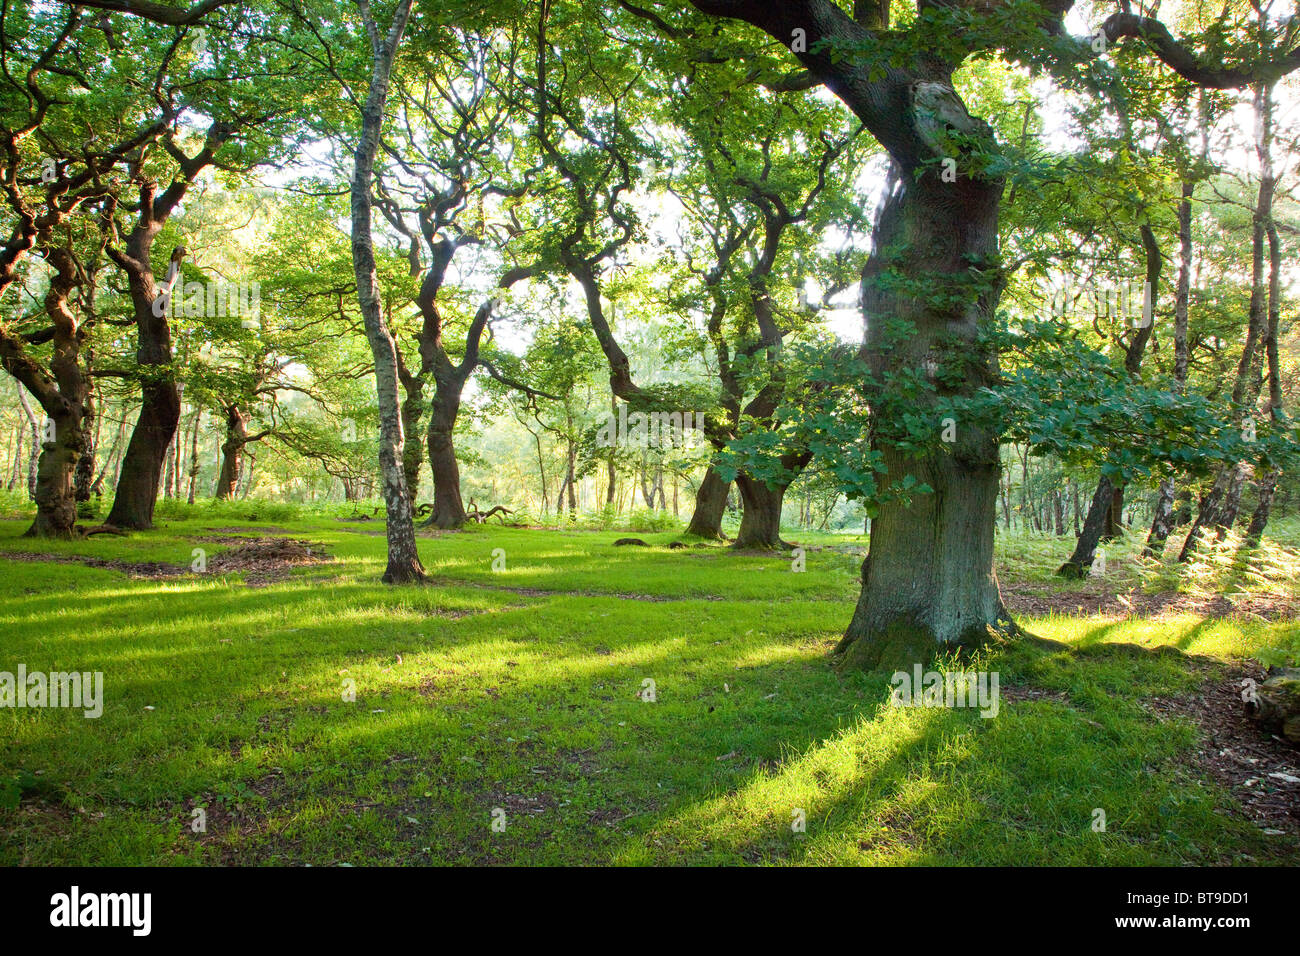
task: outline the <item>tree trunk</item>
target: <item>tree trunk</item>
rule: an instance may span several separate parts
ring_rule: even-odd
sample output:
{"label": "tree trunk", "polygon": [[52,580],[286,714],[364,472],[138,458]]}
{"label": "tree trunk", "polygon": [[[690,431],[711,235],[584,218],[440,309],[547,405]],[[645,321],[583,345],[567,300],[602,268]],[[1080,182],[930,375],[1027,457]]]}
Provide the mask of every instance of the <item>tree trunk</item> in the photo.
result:
{"label": "tree trunk", "polygon": [[1089,575],[1098,545],[1105,539],[1105,532],[1113,516],[1114,486],[1108,477],[1102,476],[1099,481],[1073,552],[1070,557],[1056,572],[1059,576],[1074,579],[1082,579]]}
{"label": "tree trunk", "polygon": [[247,430],[248,418],[235,404],[228,404],[226,408],[226,437],[222,445],[222,461],[215,494],[216,500],[231,500],[235,498],[242,470],[243,451],[248,443],[249,437]]}
{"label": "tree trunk", "polygon": [[1246,482],[1250,475],[1252,469],[1250,464],[1246,462],[1240,462],[1234,467],[1217,525],[1216,534],[1216,540],[1223,540],[1227,531],[1235,525],[1240,508],[1241,498]]}
{"label": "tree trunk", "polygon": [[[1280,323],[1280,279],[1281,257],[1280,246],[1275,225],[1270,221],[1267,228],[1270,261],[1268,323],[1265,344],[1269,397],[1269,416],[1276,425],[1281,421],[1283,403],[1278,336]],[[1258,484],[1258,500],[1246,534],[1246,546],[1253,548],[1258,546],[1270,517],[1275,492],[1281,476],[1281,469],[1272,467],[1267,469]]]}
{"label": "tree trunk", "polygon": [[1200,543],[1203,529],[1215,527],[1220,513],[1223,501],[1228,492],[1234,470],[1233,468],[1221,469],[1209,491],[1201,497],[1196,519],[1192,524],[1178,556],[1179,562],[1186,562]]}
{"label": "tree trunk", "polygon": [[776,550],[781,548],[780,524],[784,495],[788,485],[775,485],[771,487],[739,471],[736,476],[735,483],[743,501],[743,514],[734,547],[741,550]]}
{"label": "tree trunk", "polygon": [[575,443],[570,441],[567,445],[567,470],[566,477],[568,492],[568,498],[569,510],[571,517],[576,513],[577,506],[576,489],[576,481],[575,477],[577,448]]}
{"label": "tree trunk", "polygon": [[722,521],[726,508],[730,485],[721,478],[714,467],[710,464],[697,491],[695,509],[686,533],[711,540],[723,540]]}
{"label": "tree trunk", "polygon": [[12,491],[17,487],[22,472],[21,463],[23,445],[24,425],[20,419],[16,428],[16,441],[14,449],[14,455],[11,465],[11,476],[6,490]]}
{"label": "tree trunk", "polygon": [[36,497],[37,481],[41,451],[41,425],[20,385],[18,393],[19,402],[29,423],[30,435],[30,446],[28,459],[27,478],[28,498],[34,501]]}
{"label": "tree trunk", "polygon": [[138,419],[120,465],[120,472],[112,508],[106,522],[110,526],[140,530],[153,527],[153,514],[159,490],[163,461],[179,418],[179,399],[173,381],[153,380],[142,387],[142,405]]}
{"label": "tree trunk", "polygon": [[[74,498],[79,505],[90,501],[95,474],[97,446],[96,436],[98,431],[96,410],[88,395],[85,405],[81,428],[84,437],[83,448],[76,465],[74,477]],[[86,513],[93,516],[93,508]]]}
{"label": "tree trunk", "polygon": [[1151,527],[1144,552],[1147,557],[1159,558],[1163,553],[1166,541],[1173,529],[1174,521],[1174,505],[1176,490],[1175,478],[1170,477],[1163,480],[1160,485]]}
{"label": "tree trunk", "polygon": [[1124,493],[1125,489],[1121,486],[1116,485],[1112,487],[1110,500],[1104,523],[1104,529],[1100,541],[1107,542],[1113,540],[1121,535],[1123,531],[1123,521]]}
{"label": "tree trunk", "polygon": [[203,409],[200,407],[196,409],[192,427],[190,462],[188,473],[188,484],[187,503],[193,505],[195,501],[197,479],[200,472],[199,445],[199,438],[200,426]]}
{"label": "tree trunk", "polygon": [[68,538],[72,536],[77,516],[74,488],[74,474],[83,449],[84,441],[79,411],[75,413],[54,416],[54,442],[42,445],[39,462],[35,493],[37,512],[33,525],[24,534],[28,537]]}
{"label": "tree trunk", "polygon": [[413,503],[418,501],[420,482],[420,473],[424,455],[424,444],[412,437],[418,434],[419,424],[424,412],[424,379],[410,373],[403,359],[402,351],[398,346],[396,353],[399,380],[405,393],[401,411],[404,435],[406,439],[403,450],[403,470],[409,495]]}
{"label": "tree trunk", "polygon": [[[165,459],[180,417],[180,396],[171,367],[173,360],[167,310],[164,304],[154,307],[159,298],[153,277],[150,256],[153,239],[162,227],[162,222],[151,220],[149,224],[137,226],[130,239],[127,256],[115,257],[126,268],[137,328],[137,362],[142,380],[142,404],[138,418],[121,462],[113,505],[105,522],[109,526],[139,530],[151,529]],[[153,191],[148,185],[142,191],[142,206],[154,204]],[[183,249],[177,249],[171,260],[178,270]]]}
{"label": "tree trunk", "polygon": [[1257,504],[1246,533],[1245,542],[1246,546],[1252,548],[1258,547],[1268,523],[1274,498],[1281,474],[1281,469],[1274,468],[1269,470],[1259,483]]}
{"label": "tree trunk", "polygon": [[[403,470],[403,430],[398,397],[398,375],[395,343],[382,313],[371,226],[372,208],[370,190],[394,59],[410,13],[411,0],[400,0],[386,38],[374,48],[372,77],[362,115],[361,132],[355,155],[351,192],[352,252],[359,302],[374,363],[380,423],[379,460],[384,501],[386,505],[387,567],[382,580],[387,583],[423,582],[425,575],[419,558],[414,529],[413,510]],[[367,8],[367,26],[378,36],[378,27],[370,20]]]}
{"label": "tree trunk", "polygon": [[454,429],[460,406],[463,381],[457,377],[448,378],[440,374],[436,380],[436,388],[427,436],[428,453],[434,486],[434,507],[428,523],[439,529],[460,529],[467,519],[460,488],[460,474],[454,446]]}
{"label": "tree trunk", "polygon": [[[1008,633],[1015,630],[1001,600],[993,561],[994,532],[1000,475],[998,436],[959,422],[955,443],[910,454],[873,437],[887,471],[879,479],[885,488],[911,475],[934,491],[904,500],[884,500],[872,522],[869,554],[862,568],[862,589],[852,621],[836,649],[842,666],[867,669],[900,667],[930,660],[941,649],[983,643],[992,632]],[[899,176],[882,206],[871,255],[862,277],[867,356],[878,379],[925,367],[935,357],[957,361],[966,373],[956,390],[967,395],[990,383],[997,359],[976,344],[980,326],[993,316],[1001,289],[996,280],[977,293],[961,288],[955,305],[937,306],[938,289],[930,296],[914,296],[900,290],[898,280],[940,287],[994,265],[997,254],[1001,182],[960,178],[954,183],[943,183],[937,170]],[[915,329],[901,340],[889,331],[890,319],[908,321]],[[948,358],[939,345],[954,340],[963,343],[958,356]]]}
{"label": "tree trunk", "polygon": [[[1116,539],[1123,531],[1124,486],[1122,482],[1103,475],[1099,480],[1088,514],[1072,555],[1057,571],[1058,575],[1069,578],[1084,578],[1089,575],[1098,543]],[[1154,330],[1155,305],[1158,299],[1163,260],[1155,235],[1148,223],[1139,227],[1144,247],[1146,288],[1142,307],[1144,320],[1125,347],[1125,372],[1134,379],[1139,375],[1146,349]]]}
{"label": "tree trunk", "polygon": [[36,419],[22,389],[30,390],[47,416],[46,426],[33,434],[33,452],[40,451],[31,492],[37,507],[36,518],[25,534],[29,537],[70,538],[75,532],[77,513],[73,476],[85,448],[84,420],[90,391],[81,364],[81,350],[85,333],[66,304],[79,282],[80,272],[69,248],[46,247],[45,258],[54,271],[44,299],[45,310],[54,326],[53,345],[47,373],[11,340],[0,342],[0,363],[19,380],[19,401],[34,426]]}
{"label": "tree trunk", "polygon": [[178,439],[179,429],[179,414],[178,417],[178,427],[168,447],[165,457],[162,483],[163,497],[170,500],[174,496],[176,473],[179,463]]}
{"label": "tree trunk", "polygon": [[[1239,424],[1252,417],[1262,385],[1261,371],[1270,319],[1270,290],[1266,283],[1264,261],[1276,182],[1271,164],[1271,147],[1273,135],[1272,84],[1258,83],[1255,87],[1254,104],[1257,116],[1256,133],[1256,150],[1261,172],[1252,220],[1252,282],[1247,333],[1234,381],[1232,404],[1238,410]],[[1210,492],[1203,498],[1200,510],[1179,556],[1179,561],[1186,561],[1202,538],[1201,531],[1213,528],[1220,539],[1228,526],[1227,517],[1235,518],[1235,508],[1244,476],[1240,464],[1221,469]]]}
{"label": "tree trunk", "polygon": [[[1188,371],[1189,353],[1188,330],[1193,243],[1191,223],[1194,181],[1184,178],[1181,188],[1181,196],[1177,211],[1179,243],[1179,270],[1175,289],[1174,370],[1174,390],[1178,395],[1184,391]],[[1175,478],[1171,477],[1162,481],[1156,508],[1144,553],[1150,558],[1163,555],[1167,540],[1174,527],[1175,513],[1174,504],[1177,490]]]}

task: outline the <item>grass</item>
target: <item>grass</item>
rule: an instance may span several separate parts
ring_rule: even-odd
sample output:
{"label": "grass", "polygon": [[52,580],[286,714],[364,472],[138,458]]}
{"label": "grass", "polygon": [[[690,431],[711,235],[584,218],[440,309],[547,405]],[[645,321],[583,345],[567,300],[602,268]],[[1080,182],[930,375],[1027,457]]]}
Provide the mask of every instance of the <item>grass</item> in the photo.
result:
{"label": "grass", "polygon": [[[1227,661],[1297,641],[1295,623],[1054,617],[1021,622],[1071,647],[1060,652],[1016,645],[990,652],[976,666],[1000,673],[1004,698],[993,720],[972,710],[888,707],[889,675],[838,675],[826,657],[852,614],[858,568],[850,549],[808,550],[806,573],[793,574],[788,556],[740,556],[712,546],[670,551],[671,532],[640,534],[652,548],[613,547],[620,533],[484,527],[420,540],[421,555],[435,582],[424,588],[384,588],[382,524],[287,512],[255,524],[233,515],[178,509],[156,533],[64,543],[24,541],[21,520],[0,521],[0,670],[99,670],[105,674],[105,713],[95,721],[69,710],[0,709],[0,779],[21,780],[22,803],[0,811],[0,864],[59,864],[1045,864],[1300,863],[1294,837],[1270,836],[1232,811],[1231,798],[1197,771],[1192,724],[1155,718],[1144,701],[1191,692]],[[13,552],[190,565],[195,546],[216,553],[213,526],[265,531],[269,525],[328,547],[333,562],[298,568],[283,582],[248,588],[238,575],[135,579],[109,567],[12,559]],[[1132,653],[1126,645],[1173,646],[1198,657]],[[193,832],[194,809],[206,812],[206,832]],[[1106,832],[1091,829],[1096,809],[1106,812]],[[845,539],[802,535],[808,545]]]}

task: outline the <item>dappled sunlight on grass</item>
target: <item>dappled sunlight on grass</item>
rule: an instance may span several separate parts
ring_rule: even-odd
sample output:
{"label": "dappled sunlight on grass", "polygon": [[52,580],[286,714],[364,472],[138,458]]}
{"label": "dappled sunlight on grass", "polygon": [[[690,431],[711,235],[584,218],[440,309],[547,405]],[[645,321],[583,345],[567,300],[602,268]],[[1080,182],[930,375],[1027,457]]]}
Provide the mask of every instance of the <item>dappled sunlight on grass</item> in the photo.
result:
{"label": "dappled sunlight on grass", "polygon": [[[130,579],[116,570],[4,561],[4,667],[104,670],[105,715],[91,722],[71,711],[0,711],[0,763],[41,773],[41,786],[0,829],[0,861],[54,863],[310,862],[703,863],[1189,862],[1275,853],[1255,828],[1225,814],[1214,790],[1179,764],[1193,737],[1185,725],[1154,723],[1139,703],[1145,695],[1187,692],[1199,681],[1176,656],[1119,654],[1115,647],[1170,645],[1220,659],[1280,641],[1289,625],[1179,617],[1158,621],[1055,616],[1022,622],[1034,633],[1068,643],[1075,651],[1033,650],[1017,645],[985,655],[978,666],[1001,671],[1004,686],[1033,685],[1055,698],[1005,701],[994,720],[969,711],[889,708],[886,675],[837,675],[826,657],[853,612],[852,558],[809,554],[808,573],[790,574],[785,557],[610,547],[618,533],[552,534],[493,528],[419,541],[433,583],[411,588],[382,587],[383,536],[297,526],[286,531],[326,543],[337,560],[311,569],[329,582],[298,576],[255,588],[231,578]],[[193,805],[209,806],[220,825],[198,840],[183,826]],[[105,559],[141,560],[140,537],[96,544]],[[1092,834],[1087,815],[1099,805],[1116,821],[1111,833]],[[494,807],[510,815],[505,835],[488,829]],[[491,572],[492,548],[507,549],[507,571]],[[661,594],[672,601],[628,601],[627,593]],[[794,810],[802,810],[807,832],[791,830]]]}

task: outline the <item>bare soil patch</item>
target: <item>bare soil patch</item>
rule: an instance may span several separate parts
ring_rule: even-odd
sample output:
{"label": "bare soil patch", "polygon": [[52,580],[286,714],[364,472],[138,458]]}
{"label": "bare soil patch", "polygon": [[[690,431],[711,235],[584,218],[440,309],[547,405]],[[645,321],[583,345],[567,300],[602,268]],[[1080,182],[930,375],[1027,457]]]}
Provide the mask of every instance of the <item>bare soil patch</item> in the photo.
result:
{"label": "bare soil patch", "polygon": [[[242,573],[248,586],[261,586],[285,579],[295,567],[326,563],[333,560],[323,545],[298,539],[282,538],[253,538],[233,549],[214,554],[207,559],[207,573]],[[0,553],[0,558],[19,561],[71,564],[114,570],[138,579],[157,580],[173,579],[194,574],[191,566],[159,562],[133,562],[105,559],[82,555],[13,551]]]}
{"label": "bare soil patch", "polygon": [[1300,837],[1300,751],[1281,738],[1266,731],[1246,714],[1241,694],[1244,680],[1264,681],[1266,674],[1254,661],[1216,669],[1201,687],[1189,694],[1170,698],[1156,698],[1145,705],[1162,719],[1181,717],[1192,721],[1199,729],[1198,763],[1211,778],[1231,792],[1243,814],[1264,829]]}
{"label": "bare soil patch", "polygon": [[78,564],[89,567],[102,568],[122,572],[131,577],[156,580],[177,577],[191,573],[189,567],[158,562],[129,562],[118,560],[111,560],[79,555],[13,551],[0,553],[0,558],[14,561],[69,564]]}
{"label": "bare soil patch", "polygon": [[1245,592],[1231,597],[1220,595],[1201,596],[1171,591],[1152,593],[1131,590],[1121,593],[1093,582],[1062,591],[1047,583],[1012,580],[1002,583],[1002,598],[1012,613],[1026,616],[1061,615],[1126,617],[1133,616],[1156,619],[1187,615],[1195,615],[1215,619],[1239,617],[1268,621],[1293,620],[1300,617],[1300,602],[1285,597]]}
{"label": "bare soil patch", "polygon": [[213,555],[208,561],[209,572],[223,573],[238,572],[243,574],[245,583],[251,586],[261,586],[285,579],[295,567],[326,563],[332,560],[323,545],[299,539],[276,537],[255,539],[230,550]]}

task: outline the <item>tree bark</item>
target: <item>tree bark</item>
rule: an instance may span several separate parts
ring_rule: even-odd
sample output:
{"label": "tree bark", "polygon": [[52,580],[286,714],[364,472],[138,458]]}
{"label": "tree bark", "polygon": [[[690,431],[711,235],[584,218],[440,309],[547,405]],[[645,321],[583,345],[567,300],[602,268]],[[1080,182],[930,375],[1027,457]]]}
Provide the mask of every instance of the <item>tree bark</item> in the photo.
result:
{"label": "tree bark", "polygon": [[1059,576],[1074,579],[1084,579],[1090,574],[1098,545],[1103,540],[1105,530],[1111,516],[1114,497],[1114,488],[1110,479],[1103,475],[1099,481],[1074,550],[1070,557],[1056,572]]}
{"label": "tree bark", "polygon": [[[180,398],[172,367],[173,360],[166,299],[160,300],[152,272],[151,247],[165,220],[165,213],[156,208],[155,190],[151,183],[141,188],[141,218],[129,236],[125,253],[109,252],[127,275],[137,330],[137,364],[140,370],[142,407],[121,463],[113,505],[104,523],[112,527],[142,530],[152,528],[164,462],[180,417]],[[179,271],[184,249],[175,250],[170,260]],[[180,197],[171,198],[172,189],[168,189],[168,201],[174,206]],[[178,270],[170,278],[179,281]]]}
{"label": "tree bark", "polygon": [[17,486],[22,473],[21,461],[23,446],[24,425],[20,418],[16,427],[16,439],[11,466],[11,476],[6,490],[13,491]]}
{"label": "tree bark", "polygon": [[[88,392],[84,403],[81,429],[84,437],[82,451],[78,459],[74,475],[74,499],[80,507],[91,500],[95,474],[98,430],[96,410]],[[94,512],[91,508],[86,514],[93,516]]]}
{"label": "tree bark", "polygon": [[449,377],[440,375],[436,380],[436,387],[427,437],[428,453],[434,486],[434,507],[428,523],[440,529],[459,529],[465,524],[466,516],[460,489],[460,474],[454,446],[454,427],[460,408],[463,383],[456,375]]}
{"label": "tree bark", "polygon": [[249,435],[247,430],[248,418],[236,404],[231,403],[226,406],[226,436],[221,448],[222,458],[215,494],[216,500],[230,500],[235,498],[242,471],[243,452],[249,440]]}
{"label": "tree bark", "polygon": [[34,501],[36,496],[37,480],[41,450],[41,425],[20,385],[18,393],[18,399],[27,420],[30,432],[30,446],[28,454],[27,481],[28,498]]}
{"label": "tree bark", "polygon": [[1268,523],[1274,498],[1281,474],[1281,469],[1271,468],[1259,482],[1257,504],[1246,533],[1245,543],[1248,548],[1258,547]]}
{"label": "tree bark", "polygon": [[[910,475],[933,490],[905,501],[884,500],[872,522],[869,554],[863,566],[861,593],[852,621],[836,649],[843,667],[867,669],[902,667],[931,660],[939,650],[983,643],[994,633],[1008,634],[1016,631],[1001,601],[993,560],[994,531],[1001,463],[998,438],[974,425],[958,425],[955,444],[917,453],[904,452],[874,437],[887,472],[878,478],[886,488]],[[1000,282],[976,296],[966,291],[959,306],[936,307],[930,299],[903,294],[883,273],[932,287],[996,262],[1001,181],[963,179],[946,184],[932,168],[919,176],[902,175],[881,209],[873,250],[863,275],[863,304],[868,358],[878,379],[884,380],[908,367],[923,369],[943,339],[962,342],[961,366],[966,373],[956,391],[968,394],[991,383],[997,356],[983,353],[976,341],[980,326],[992,318],[1000,291]],[[909,321],[916,331],[900,342],[887,332],[890,317]]]}
{"label": "tree bark", "polygon": [[[90,389],[80,361],[85,332],[68,307],[69,296],[80,283],[80,271],[69,247],[49,246],[43,247],[45,259],[53,271],[44,300],[45,309],[53,326],[52,351],[47,371],[24,352],[21,341],[0,330],[0,363],[19,383],[18,399],[33,426],[32,453],[39,453],[34,475],[29,474],[29,488],[37,508],[35,520],[25,533],[29,537],[69,538],[74,534],[77,512],[73,477],[85,447],[84,417]],[[46,429],[40,429],[23,389],[31,392],[48,418]]]}
{"label": "tree bark", "polygon": [[[1270,264],[1269,289],[1269,317],[1265,343],[1265,354],[1268,374],[1269,416],[1275,424],[1281,421],[1283,405],[1278,337],[1280,322],[1280,277],[1281,259],[1280,246],[1275,225],[1270,221],[1267,226]],[[1246,533],[1245,544],[1251,548],[1258,547],[1270,516],[1276,489],[1282,473],[1280,467],[1267,468],[1259,482],[1257,504]]]}
{"label": "tree bark", "polygon": [[730,485],[722,479],[715,468],[711,464],[706,471],[696,495],[695,509],[686,533],[712,540],[719,540],[723,538],[722,521],[726,508]]}
{"label": "tree bark", "polygon": [[[1265,247],[1272,211],[1276,180],[1272,171],[1271,150],[1273,134],[1272,83],[1257,83],[1254,100],[1257,117],[1256,151],[1261,171],[1255,206],[1252,217],[1252,282],[1246,338],[1235,376],[1232,401],[1240,422],[1252,417],[1262,385],[1260,374],[1263,357],[1260,345],[1267,338],[1269,322],[1269,293],[1265,279]],[[1213,528],[1219,538],[1226,529],[1225,519],[1239,493],[1239,483],[1243,478],[1239,464],[1220,469],[1213,486],[1202,499],[1200,509],[1180,552],[1179,561],[1187,561],[1204,536],[1202,532]]]}
{"label": "tree bark", "polygon": [[[1058,575],[1069,578],[1085,578],[1089,574],[1098,544],[1118,537],[1123,531],[1124,486],[1118,481],[1104,475],[1100,479],[1086,519],[1072,555],[1057,571]],[[1147,222],[1140,227],[1145,256],[1145,279],[1147,286],[1143,304],[1144,322],[1136,329],[1125,347],[1125,372],[1134,379],[1139,375],[1147,345],[1154,331],[1155,311],[1164,259],[1153,231]]]}
{"label": "tree bark", "polygon": [[410,14],[412,0],[399,0],[387,37],[382,38],[370,12],[369,3],[361,2],[363,18],[372,37],[373,67],[367,98],[363,108],[360,138],[356,149],[351,190],[352,254],[360,306],[374,362],[380,425],[379,459],[383,496],[387,510],[387,566],[382,580],[387,583],[423,582],[425,576],[416,545],[412,506],[403,469],[404,436],[398,396],[398,375],[395,343],[383,317],[372,236],[371,184],[395,55]]}
{"label": "tree bark", "polygon": [[419,501],[420,473],[424,457],[424,443],[411,437],[418,434],[419,425],[424,413],[424,378],[411,373],[405,361],[402,347],[395,340],[395,353],[399,380],[405,395],[401,408],[403,434],[406,438],[403,449],[403,470],[409,494],[413,504]]}
{"label": "tree bark", "polygon": [[1246,482],[1250,475],[1252,469],[1250,464],[1246,462],[1240,462],[1233,469],[1228,488],[1216,526],[1216,540],[1223,541],[1227,531],[1235,525],[1240,510],[1241,498]]}
{"label": "tree bark", "polygon": [[[1174,367],[1174,392],[1179,395],[1184,391],[1188,372],[1189,352],[1188,329],[1192,260],[1192,201],[1195,183],[1186,177],[1181,185],[1181,196],[1177,211],[1179,246],[1179,268],[1175,292]],[[1156,508],[1144,553],[1150,558],[1163,555],[1167,540],[1173,529],[1175,512],[1174,505],[1178,484],[1172,476],[1161,482]]]}
{"label": "tree bark", "polygon": [[743,473],[737,473],[735,483],[743,502],[742,520],[733,547],[738,550],[776,550],[781,548],[780,525],[784,496],[789,485],[778,484],[770,486]]}
{"label": "tree bark", "polygon": [[197,479],[200,472],[199,447],[199,436],[201,420],[203,410],[201,406],[196,408],[192,427],[190,457],[190,465],[188,471],[188,482],[187,503],[192,506],[195,502]]}

